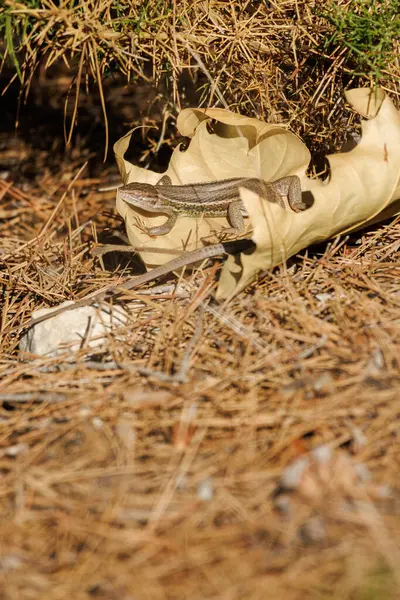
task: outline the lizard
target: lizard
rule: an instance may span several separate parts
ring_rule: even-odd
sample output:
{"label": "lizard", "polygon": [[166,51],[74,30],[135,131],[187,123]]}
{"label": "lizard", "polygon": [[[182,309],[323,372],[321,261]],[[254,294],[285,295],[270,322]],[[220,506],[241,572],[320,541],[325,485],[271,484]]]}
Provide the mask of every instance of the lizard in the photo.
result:
{"label": "lizard", "polygon": [[248,189],[258,194],[269,201],[286,207],[283,197],[286,196],[290,207],[293,211],[298,212],[305,210],[307,206],[302,199],[300,180],[297,176],[287,176],[272,182],[266,182],[262,179],[241,177],[195,184],[172,185],[169,176],[163,176],[156,185],[141,183],[131,183],[118,188],[119,197],[128,204],[152,213],[160,213],[165,214],[169,217],[163,225],[147,228],[149,236],[155,236],[169,233],[176,222],[179,216],[186,215],[194,218],[203,216],[208,217],[228,216],[233,229],[238,233],[244,230],[244,217],[247,213],[239,195],[239,186]]}
{"label": "lizard", "polygon": [[[182,211],[179,207],[183,208],[183,214],[194,214],[190,210],[194,207],[194,213],[210,215],[210,211],[219,210],[218,214],[225,214],[228,209],[236,215],[231,217],[232,223],[240,226],[241,222],[236,220],[237,212],[242,213],[242,207],[237,187],[245,187],[267,197],[268,201],[283,203],[282,196],[287,195],[289,204],[296,212],[303,210],[308,207],[302,202],[301,194],[300,179],[296,176],[285,177],[274,182],[268,183],[258,179],[238,178],[200,184],[189,184],[182,186],[165,185],[165,175],[160,186],[154,186],[147,184],[128,184],[119,190],[128,189],[127,197],[132,200],[132,189],[134,193],[134,203],[139,206],[139,202],[151,212],[165,212],[166,206],[169,219],[165,225],[169,231]],[[220,242],[185,253],[146,273],[135,277],[120,285],[112,284],[105,289],[80,300],[74,304],[62,307],[42,316],[32,319],[25,325],[28,328],[57,315],[70,310],[102,301],[125,290],[129,290],[188,265],[205,259],[228,254],[232,254],[254,247],[254,242],[248,239],[229,242]],[[163,204],[161,211],[158,203],[158,193],[160,187],[170,193],[173,188],[171,210],[167,203]],[[188,210],[185,204],[185,193],[191,193]],[[236,204],[236,210],[230,209],[231,204]],[[197,204],[202,207],[202,211],[198,212]],[[168,196],[162,195],[162,201]],[[209,207],[204,210],[203,205]],[[199,200],[200,196],[204,201]],[[176,188],[181,191],[176,192]]]}

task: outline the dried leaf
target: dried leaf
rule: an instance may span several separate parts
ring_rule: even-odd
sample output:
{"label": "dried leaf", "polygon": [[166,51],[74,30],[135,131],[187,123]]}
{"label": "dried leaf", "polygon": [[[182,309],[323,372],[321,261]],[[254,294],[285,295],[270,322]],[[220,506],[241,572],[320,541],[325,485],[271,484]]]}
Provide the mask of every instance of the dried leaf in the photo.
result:
{"label": "dried leaf", "polygon": [[[175,149],[166,173],[171,179],[173,184],[196,183],[241,176],[250,177],[259,177],[267,181],[304,171],[310,159],[309,151],[294,134],[279,126],[267,124],[259,120],[238,115],[222,109],[201,110],[197,109],[186,109],[179,115],[177,125],[181,134],[192,138],[189,148],[183,153],[179,147]],[[230,226],[226,217],[197,219],[186,216],[180,217],[177,223],[168,234],[155,238],[140,230],[141,222],[145,227],[159,225],[166,221],[166,215],[152,215],[128,205],[117,197],[117,209],[125,220],[127,233],[131,244],[135,246],[142,245],[175,249],[191,250],[203,245],[203,239]],[[143,182],[154,184],[160,179],[162,175],[132,165],[124,159],[124,154],[128,146],[132,131],[115,143],[114,149],[117,161],[124,183]],[[141,256],[148,267],[166,262],[170,257],[166,255],[146,253]],[[215,120],[212,133],[207,129],[211,120]]]}
{"label": "dried leaf", "polygon": [[[375,93],[366,88],[348,91],[346,97],[355,110],[369,119],[362,124],[363,135],[360,144],[350,152],[328,156],[331,166],[331,179],[327,182],[307,179],[306,172],[310,157],[308,150],[295,135],[281,127],[232,113],[223,109],[186,109],[179,115],[177,125],[181,134],[191,137],[191,144],[186,152],[176,147],[166,172],[174,184],[203,182],[239,176],[256,177],[271,181],[287,175],[299,175],[303,192],[308,192],[313,201],[309,209],[300,213],[294,213],[268,201],[247,190],[241,190],[241,196],[249,215],[248,229],[253,229],[252,239],[257,246],[253,253],[228,258],[222,272],[217,293],[217,299],[224,299],[240,291],[253,281],[259,271],[268,269],[284,261],[309,245],[380,220],[400,211],[400,115],[382,89]],[[227,217],[197,219],[182,215],[168,234],[154,238],[139,228],[141,224],[145,227],[159,225],[167,220],[165,215],[153,215],[132,207],[117,198],[117,208],[125,220],[129,241],[135,246],[139,245],[190,250],[203,245],[205,239],[229,226]],[[114,145],[114,149],[124,183],[137,182],[157,183],[161,175],[133,166],[123,158],[131,136],[131,131]],[[147,253],[142,257],[149,267],[161,264],[170,259],[167,255]]]}

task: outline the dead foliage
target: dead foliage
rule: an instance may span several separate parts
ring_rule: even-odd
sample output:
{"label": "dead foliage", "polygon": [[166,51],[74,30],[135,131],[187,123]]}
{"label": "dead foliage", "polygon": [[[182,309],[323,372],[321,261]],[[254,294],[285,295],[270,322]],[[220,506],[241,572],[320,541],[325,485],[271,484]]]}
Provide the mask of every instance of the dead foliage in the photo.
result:
{"label": "dead foliage", "polygon": [[[146,84],[160,84],[161,111],[167,119],[185,106],[222,106],[272,122],[286,123],[305,140],[311,150],[324,153],[338,148],[358,126],[343,100],[343,89],[373,83],[377,79],[374,56],[385,66],[379,70],[379,84],[395,95],[399,94],[398,35],[393,34],[384,47],[383,39],[393,20],[388,2],[332,2],[318,1],[257,2],[238,0],[234,2],[193,0],[162,2],[155,0],[109,2],[104,0],[85,0],[78,3],[49,1],[24,3],[8,0],[0,11],[0,27],[5,31],[4,64],[13,65],[15,73],[13,80],[21,80],[21,101],[29,93],[51,95],[44,73],[52,67],[59,102],[65,109],[65,139],[70,142],[78,113],[87,103],[92,104],[95,117],[105,123],[105,147],[108,142],[108,116],[115,105],[115,81],[121,82],[122,114],[128,117],[132,111],[126,107],[135,90],[146,90]],[[160,100],[147,88],[147,110],[141,111],[145,117]],[[368,19],[368,5],[378,25],[373,32]],[[333,20],[339,10],[344,25],[341,32]],[[40,86],[34,75],[40,66]],[[98,94],[93,104],[93,88],[98,87]]]}
{"label": "dead foliage", "polygon": [[[110,337],[94,355],[84,348],[72,356],[39,359],[17,353],[18,339],[33,310],[83,296],[113,279],[118,281],[138,270],[133,264],[116,262],[106,271],[90,249],[120,225],[113,211],[113,197],[98,194],[82,168],[71,162],[56,179],[47,174],[29,187],[1,181],[1,238],[2,330],[0,371],[2,488],[0,506],[2,521],[0,560],[0,587],[4,598],[82,599],[181,598],[395,598],[399,575],[399,446],[398,442],[400,313],[399,219],[354,236],[312,249],[270,273],[228,305],[219,306],[212,302],[217,263],[185,276],[183,293],[168,287],[161,296],[132,293],[126,298],[133,321]],[[333,450],[332,463],[312,467],[292,490],[281,492],[283,470],[322,444]],[[369,469],[370,481],[358,482],[355,468]]]}

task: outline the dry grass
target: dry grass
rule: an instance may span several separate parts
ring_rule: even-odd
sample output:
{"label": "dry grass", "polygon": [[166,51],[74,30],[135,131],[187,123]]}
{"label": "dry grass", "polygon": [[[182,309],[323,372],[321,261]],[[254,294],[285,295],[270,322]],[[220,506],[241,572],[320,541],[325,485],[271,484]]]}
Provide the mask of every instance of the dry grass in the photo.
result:
{"label": "dry grass", "polygon": [[[400,314],[399,220],[384,224],[356,238],[315,249],[270,274],[225,307],[209,304],[215,280],[214,266],[185,277],[188,293],[176,297],[166,292],[163,297],[131,295],[132,324],[110,337],[96,356],[84,349],[71,357],[34,360],[17,354],[18,337],[32,310],[86,294],[124,271],[106,272],[89,251],[92,242],[120,223],[106,209],[112,209],[113,200],[106,201],[74,163],[64,166],[63,180],[47,178],[24,191],[8,182],[1,183],[2,344],[0,369],[2,493],[0,502],[2,522],[0,561],[0,588],[4,599],[175,598],[319,598],[361,599],[396,598],[399,579],[399,446],[398,442]],[[292,512],[280,514],[275,498],[283,469],[312,448],[325,443],[335,451],[332,460],[307,477],[290,497]],[[364,464],[371,471],[372,481],[357,485],[351,461]],[[390,498],[378,500],[381,485],[392,486]]]}
{"label": "dry grass", "polygon": [[[378,2],[338,2],[290,0],[284,2],[220,1],[188,0],[165,2],[157,0],[125,1],[87,0],[77,3],[32,0],[28,3],[9,0],[0,12],[0,28],[12,31],[6,38],[5,55],[9,64],[18,64],[24,96],[30,89],[36,94],[37,85],[33,76],[38,66],[45,70],[54,66],[59,72],[61,64],[68,67],[69,76],[57,84],[65,88],[66,140],[71,141],[74,124],[88,92],[93,93],[93,81],[100,91],[96,101],[97,116],[107,122],[111,102],[106,91],[115,80],[122,80],[134,89],[148,82],[159,84],[165,111],[174,114],[187,105],[214,106],[226,103],[233,110],[278,123],[285,122],[304,139],[312,151],[324,152],[339,148],[348,134],[356,125],[343,100],[343,89],[371,84],[377,81],[395,96],[399,96],[398,34],[389,32],[397,6],[393,0]],[[340,35],[336,33],[341,19],[343,23]],[[370,36],[373,22],[377,29]],[[107,146],[108,129],[104,138]]]}

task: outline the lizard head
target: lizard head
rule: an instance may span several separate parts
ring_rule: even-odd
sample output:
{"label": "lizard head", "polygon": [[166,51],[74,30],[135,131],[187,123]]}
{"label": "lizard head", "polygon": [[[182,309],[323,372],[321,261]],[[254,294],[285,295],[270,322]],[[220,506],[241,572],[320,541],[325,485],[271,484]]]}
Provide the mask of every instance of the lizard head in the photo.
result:
{"label": "lizard head", "polygon": [[154,211],[159,208],[157,188],[152,185],[144,183],[131,183],[118,188],[118,194],[121,199],[127,203],[139,208],[141,208],[145,210]]}

